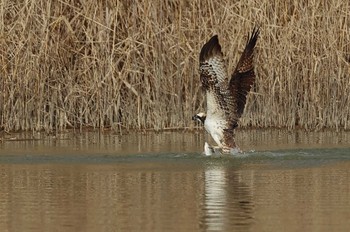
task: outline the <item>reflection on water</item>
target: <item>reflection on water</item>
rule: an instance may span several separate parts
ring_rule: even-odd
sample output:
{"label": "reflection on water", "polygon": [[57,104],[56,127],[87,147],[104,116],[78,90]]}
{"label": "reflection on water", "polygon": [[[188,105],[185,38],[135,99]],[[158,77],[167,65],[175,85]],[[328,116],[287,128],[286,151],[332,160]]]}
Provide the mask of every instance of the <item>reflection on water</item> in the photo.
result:
{"label": "reflection on water", "polygon": [[152,164],[106,165],[61,165],[1,165],[0,178],[0,231],[115,231],[227,231],[231,230],[242,231],[307,231],[311,230],[326,231],[344,231],[349,226],[350,204],[350,164],[308,169],[292,169],[288,170],[271,168],[263,169],[249,166],[242,167],[209,165],[204,167],[182,163],[175,167],[170,163],[160,163],[156,165]]}
{"label": "reflection on water", "polygon": [[218,169],[218,170],[212,169],[214,170],[209,170],[204,173],[205,175],[204,208],[203,206],[204,223],[207,229],[212,230],[220,231],[224,231],[226,223],[224,222],[225,218],[224,215],[228,212],[226,212],[226,195],[225,186],[226,188],[225,181],[225,174],[222,170]]}
{"label": "reflection on water", "polygon": [[[336,135],[300,135],[288,145],[286,138],[295,137],[289,133],[265,132],[249,131],[241,135],[241,144],[246,147],[250,137],[253,151],[242,158],[208,158],[200,155],[205,138],[198,134],[185,133],[137,135],[120,138],[115,135],[90,135],[68,140],[8,141],[1,144],[0,157],[0,231],[346,231],[350,225],[350,152],[346,145],[347,133],[338,134],[339,137],[327,140],[328,148],[322,148],[326,145],[318,142]],[[306,144],[311,144],[318,149],[305,149]],[[144,144],[146,152],[138,151]],[[277,136],[269,143],[273,134]],[[269,151],[264,148],[270,143]]]}
{"label": "reflection on water", "polygon": [[244,231],[251,227],[254,221],[252,220],[253,214],[253,209],[254,205],[251,198],[251,191],[247,185],[241,180],[239,172],[224,170],[226,169],[210,169],[205,172],[205,180],[204,203],[203,211],[205,228],[209,231],[228,231],[233,228],[240,229]]}

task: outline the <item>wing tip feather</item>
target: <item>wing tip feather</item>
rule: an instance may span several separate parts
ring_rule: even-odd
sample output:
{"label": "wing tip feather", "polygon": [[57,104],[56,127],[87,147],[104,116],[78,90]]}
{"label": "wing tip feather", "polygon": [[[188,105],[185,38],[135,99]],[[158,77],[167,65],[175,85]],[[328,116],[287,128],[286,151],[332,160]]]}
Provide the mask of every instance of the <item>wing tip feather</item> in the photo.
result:
{"label": "wing tip feather", "polygon": [[221,49],[221,45],[219,44],[218,35],[215,35],[211,37],[211,39],[205,44],[204,44],[201,50],[199,58],[200,58],[200,62],[202,62],[213,56],[218,54],[221,55],[222,55]]}
{"label": "wing tip feather", "polygon": [[253,30],[250,36],[248,33],[247,47],[251,48],[252,49],[254,48],[259,37],[260,33],[260,26],[256,25],[257,26],[254,26]]}

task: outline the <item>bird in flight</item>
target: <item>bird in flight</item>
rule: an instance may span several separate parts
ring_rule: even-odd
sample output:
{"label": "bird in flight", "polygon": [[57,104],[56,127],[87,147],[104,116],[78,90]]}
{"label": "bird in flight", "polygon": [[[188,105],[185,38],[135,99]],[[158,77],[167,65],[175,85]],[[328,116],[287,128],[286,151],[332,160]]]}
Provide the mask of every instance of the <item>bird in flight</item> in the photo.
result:
{"label": "bird in flight", "polygon": [[[218,36],[214,35],[202,48],[199,57],[200,69],[200,79],[202,87],[206,94],[206,98],[207,112],[194,115],[192,119],[202,122],[206,130],[212,137],[217,144],[222,153],[236,153],[239,149],[236,144],[234,136],[234,131],[243,112],[245,107],[247,95],[251,88],[255,80],[254,65],[254,50],[259,34],[259,28],[255,27],[248,39],[244,50],[234,71],[229,79],[227,75],[220,44],[219,45]],[[214,148],[205,143],[205,155],[212,155]]]}

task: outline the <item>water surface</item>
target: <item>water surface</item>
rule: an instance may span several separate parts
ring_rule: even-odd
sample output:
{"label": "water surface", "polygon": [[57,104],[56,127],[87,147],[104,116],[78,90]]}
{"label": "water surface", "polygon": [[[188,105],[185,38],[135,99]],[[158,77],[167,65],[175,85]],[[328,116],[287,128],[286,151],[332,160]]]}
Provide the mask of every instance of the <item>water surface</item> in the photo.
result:
{"label": "water surface", "polygon": [[307,133],[302,131],[290,132],[275,130],[250,130],[237,132],[237,142],[246,153],[238,157],[205,157],[201,154],[205,140],[211,141],[201,132],[196,133],[184,132],[142,133],[122,135],[110,133],[87,132],[83,133],[67,133],[54,136],[39,134],[9,134],[4,136],[0,146],[0,231],[234,231],[348,231],[350,212],[350,133],[320,132]]}

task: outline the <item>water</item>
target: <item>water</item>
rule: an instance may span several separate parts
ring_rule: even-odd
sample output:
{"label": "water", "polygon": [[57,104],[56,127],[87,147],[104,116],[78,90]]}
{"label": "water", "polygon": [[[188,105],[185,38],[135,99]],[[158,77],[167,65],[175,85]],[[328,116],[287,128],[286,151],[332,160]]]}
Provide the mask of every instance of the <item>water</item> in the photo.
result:
{"label": "water", "polygon": [[250,130],[237,132],[237,142],[246,153],[239,157],[205,157],[201,155],[204,143],[208,139],[201,133],[183,133],[177,132],[132,134],[122,135],[107,133],[61,134],[57,136],[14,134],[4,136],[5,140],[0,145],[0,231],[348,231],[350,223],[350,133],[320,132],[288,132],[277,130]]}

